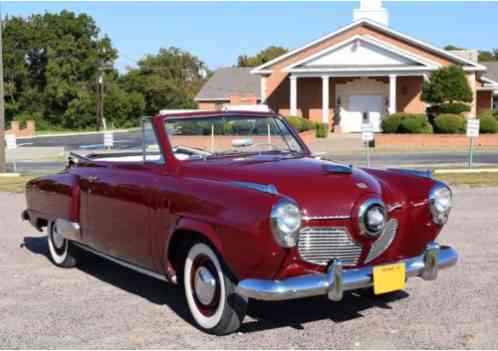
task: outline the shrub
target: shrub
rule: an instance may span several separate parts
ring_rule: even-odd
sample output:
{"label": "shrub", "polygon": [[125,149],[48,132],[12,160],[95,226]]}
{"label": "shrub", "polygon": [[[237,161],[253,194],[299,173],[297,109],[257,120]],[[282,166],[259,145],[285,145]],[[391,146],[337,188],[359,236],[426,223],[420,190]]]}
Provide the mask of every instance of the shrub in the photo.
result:
{"label": "shrub", "polygon": [[427,116],[420,114],[407,114],[401,121],[398,131],[401,133],[412,133],[416,134],[425,133],[432,133],[432,127],[429,122]]}
{"label": "shrub", "polygon": [[389,116],[383,119],[381,124],[383,132],[386,133],[397,133],[403,117],[401,113],[398,113],[390,115]]}
{"label": "shrub", "polygon": [[296,116],[291,116],[287,117],[288,122],[299,132],[299,133],[314,129],[315,127],[314,123],[306,119]]}
{"label": "shrub", "polygon": [[498,122],[497,120],[489,110],[489,113],[484,113],[479,115],[480,125],[480,133],[497,133],[498,131]]}
{"label": "shrub", "polygon": [[382,128],[384,133],[432,133],[433,129],[428,120],[427,116],[421,114],[401,113],[397,113],[389,116],[382,121]]}
{"label": "shrub", "polygon": [[463,115],[449,114],[441,114],[434,119],[434,125],[436,133],[444,133],[453,134],[464,133],[466,129],[466,119]]}
{"label": "shrub", "polygon": [[486,110],[483,110],[479,113],[478,118],[480,119],[484,117],[494,117],[494,115],[492,111],[488,109],[484,109]]}
{"label": "shrub", "polygon": [[470,106],[464,103],[454,102],[456,103],[447,103],[439,105],[439,113],[442,114],[461,114],[466,112],[470,112]]}
{"label": "shrub", "polygon": [[316,128],[315,132],[315,136],[318,138],[326,138],[328,135],[328,124],[324,123],[324,124],[321,123],[317,123],[315,128]]}

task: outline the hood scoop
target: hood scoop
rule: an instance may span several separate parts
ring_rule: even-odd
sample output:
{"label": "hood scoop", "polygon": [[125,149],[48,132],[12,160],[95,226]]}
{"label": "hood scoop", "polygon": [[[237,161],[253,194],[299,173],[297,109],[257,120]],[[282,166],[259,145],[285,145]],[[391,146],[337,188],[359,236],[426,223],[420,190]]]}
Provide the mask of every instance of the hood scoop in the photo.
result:
{"label": "hood scoop", "polygon": [[343,165],[331,163],[327,163],[322,165],[322,168],[323,172],[327,173],[338,174],[351,174],[352,172],[352,165],[350,166]]}

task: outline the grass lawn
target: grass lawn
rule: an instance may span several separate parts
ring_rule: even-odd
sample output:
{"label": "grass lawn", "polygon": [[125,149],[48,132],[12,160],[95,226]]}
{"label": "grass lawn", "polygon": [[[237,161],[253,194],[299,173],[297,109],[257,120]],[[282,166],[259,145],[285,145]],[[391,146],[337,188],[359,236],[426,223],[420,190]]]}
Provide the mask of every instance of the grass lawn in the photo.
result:
{"label": "grass lawn", "polygon": [[436,175],[435,177],[440,180],[450,185],[457,186],[461,185],[465,185],[473,187],[488,186],[498,186],[498,173],[476,173],[458,174],[454,173],[452,174],[444,174]]}
{"label": "grass lawn", "polygon": [[[475,173],[471,174],[446,174],[436,175],[436,178],[452,186],[459,186],[464,185],[474,187],[498,186],[498,173]],[[26,182],[34,178],[41,176],[43,174],[24,174],[18,177],[0,177],[0,192],[7,192],[20,193],[24,192]]]}
{"label": "grass lawn", "polygon": [[0,177],[0,192],[5,192],[20,193],[24,192],[25,184],[30,180],[41,175],[25,174],[17,177]]}

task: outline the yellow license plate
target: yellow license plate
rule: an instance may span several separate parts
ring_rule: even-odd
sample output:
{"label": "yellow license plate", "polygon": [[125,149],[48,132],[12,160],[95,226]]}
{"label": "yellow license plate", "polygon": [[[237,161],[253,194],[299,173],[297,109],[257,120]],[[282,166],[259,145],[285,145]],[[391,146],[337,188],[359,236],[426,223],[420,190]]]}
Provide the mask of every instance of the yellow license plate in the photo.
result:
{"label": "yellow license plate", "polygon": [[381,294],[404,289],[406,281],[405,265],[403,262],[398,264],[386,265],[373,267],[374,294]]}

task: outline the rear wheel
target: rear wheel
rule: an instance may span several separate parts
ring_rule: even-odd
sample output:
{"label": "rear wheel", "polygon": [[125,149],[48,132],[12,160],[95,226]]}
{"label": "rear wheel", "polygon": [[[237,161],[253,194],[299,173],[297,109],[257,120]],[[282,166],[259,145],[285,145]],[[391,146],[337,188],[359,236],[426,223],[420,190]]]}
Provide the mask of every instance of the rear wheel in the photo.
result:
{"label": "rear wheel", "polygon": [[230,277],[229,272],[217,256],[215,252],[209,245],[200,242],[193,245],[190,249],[185,260],[183,280],[186,298],[192,317],[200,328],[209,333],[219,335],[224,335],[236,331],[240,326],[245,315],[246,310],[247,300],[235,293],[236,284]]}
{"label": "rear wheel", "polygon": [[50,258],[55,265],[59,267],[68,268],[76,266],[77,261],[76,260],[75,249],[73,245],[69,240],[65,239],[63,233],[56,227],[56,222],[49,223],[48,232],[48,242]]}

